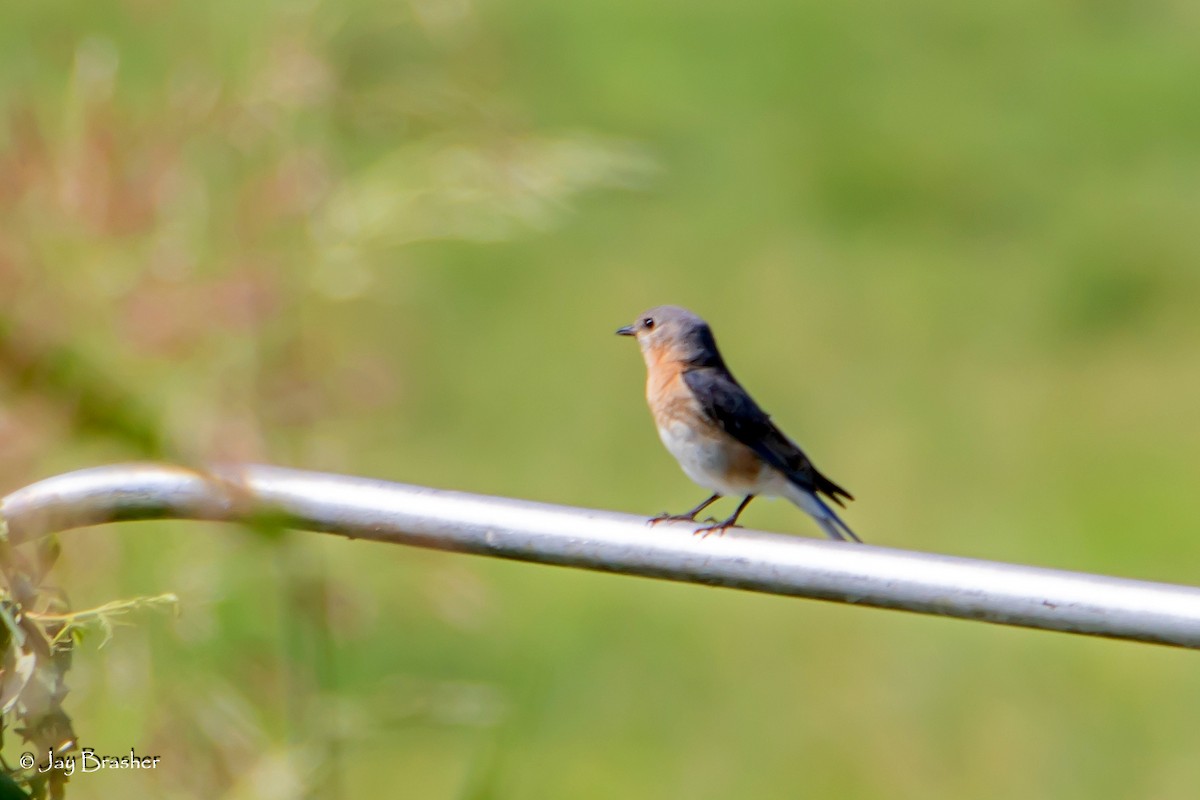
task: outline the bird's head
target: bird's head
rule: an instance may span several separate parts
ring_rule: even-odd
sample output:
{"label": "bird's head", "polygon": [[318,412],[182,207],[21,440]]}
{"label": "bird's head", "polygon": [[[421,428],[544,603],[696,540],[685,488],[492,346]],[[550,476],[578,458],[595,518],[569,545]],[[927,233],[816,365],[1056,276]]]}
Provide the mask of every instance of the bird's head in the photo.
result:
{"label": "bird's head", "polygon": [[675,306],[664,305],[653,308],[641,314],[633,324],[617,329],[616,334],[636,337],[648,366],[664,362],[679,362],[688,366],[724,366],[711,330],[704,320],[687,309]]}

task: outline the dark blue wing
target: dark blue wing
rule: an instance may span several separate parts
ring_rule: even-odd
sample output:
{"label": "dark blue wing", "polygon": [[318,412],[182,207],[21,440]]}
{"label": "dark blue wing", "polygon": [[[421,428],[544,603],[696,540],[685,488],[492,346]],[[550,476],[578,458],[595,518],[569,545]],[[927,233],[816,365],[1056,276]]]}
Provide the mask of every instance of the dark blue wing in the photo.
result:
{"label": "dark blue wing", "polygon": [[722,428],[736,439],[753,450],[758,456],[785,475],[794,483],[807,490],[824,494],[839,505],[843,505],[842,499],[853,500],[852,495],[819,472],[799,447],[784,435],[734,378],[724,369],[708,367],[689,370],[683,373],[683,378],[698,400],[703,411]]}

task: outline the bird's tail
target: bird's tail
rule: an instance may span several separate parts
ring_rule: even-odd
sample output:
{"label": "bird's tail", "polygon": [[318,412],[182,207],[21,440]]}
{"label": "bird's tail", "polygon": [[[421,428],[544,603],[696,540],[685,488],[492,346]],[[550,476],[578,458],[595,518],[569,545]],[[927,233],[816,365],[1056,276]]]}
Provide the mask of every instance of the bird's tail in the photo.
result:
{"label": "bird's tail", "polygon": [[833,509],[814,493],[793,483],[789,483],[786,497],[796,505],[811,516],[831,539],[843,541],[849,540],[860,543],[862,541],[833,510]]}

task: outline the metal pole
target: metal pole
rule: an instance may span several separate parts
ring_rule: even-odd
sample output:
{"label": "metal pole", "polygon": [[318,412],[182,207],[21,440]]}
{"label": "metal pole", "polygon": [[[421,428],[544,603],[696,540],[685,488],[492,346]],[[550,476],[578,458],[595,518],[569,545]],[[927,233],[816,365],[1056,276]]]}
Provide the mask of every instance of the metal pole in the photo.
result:
{"label": "metal pole", "polygon": [[722,537],[694,538],[692,525],[671,522],[648,528],[645,517],[456,492],[376,480],[266,466],[224,467],[205,472],[161,465],[137,464],[94,468],[53,477],[17,491],[0,500],[0,517],[13,544],[79,526],[134,519],[262,520],[267,514],[292,527],[384,542],[911,611],[1005,624],[1200,648],[1200,588],[1189,587],[745,530],[732,530]]}

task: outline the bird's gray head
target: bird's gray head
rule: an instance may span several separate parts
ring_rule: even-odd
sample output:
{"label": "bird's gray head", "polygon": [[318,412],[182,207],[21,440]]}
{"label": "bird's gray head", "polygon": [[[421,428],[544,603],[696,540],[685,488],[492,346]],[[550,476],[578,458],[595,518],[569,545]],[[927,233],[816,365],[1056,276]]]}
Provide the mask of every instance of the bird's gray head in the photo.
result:
{"label": "bird's gray head", "polygon": [[690,367],[724,366],[713,335],[709,326],[703,319],[686,309],[676,306],[665,305],[653,308],[641,314],[633,324],[616,330],[616,334],[636,337],[648,366],[668,360],[678,362]]}

